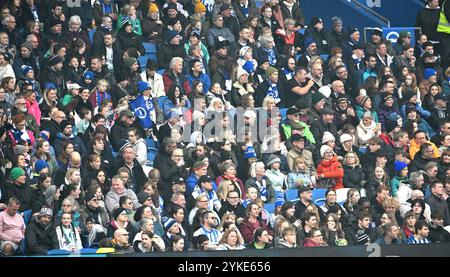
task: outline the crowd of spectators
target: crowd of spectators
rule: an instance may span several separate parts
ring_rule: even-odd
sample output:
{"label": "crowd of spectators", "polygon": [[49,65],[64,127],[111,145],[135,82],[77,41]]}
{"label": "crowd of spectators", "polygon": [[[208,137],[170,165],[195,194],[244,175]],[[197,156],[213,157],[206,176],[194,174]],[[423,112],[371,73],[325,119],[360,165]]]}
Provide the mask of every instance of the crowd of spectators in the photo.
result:
{"label": "crowd of spectators", "polygon": [[[417,16],[416,24],[423,31],[415,36],[404,30],[395,44],[385,39],[381,28],[374,27],[365,43],[361,37],[361,29],[346,25],[339,16],[331,17],[332,27],[327,31],[319,12],[306,23],[299,0],[269,0],[258,4],[253,0],[110,0],[80,1],[7,0],[0,7],[0,250],[3,255],[46,255],[55,251],[77,252],[90,247],[102,253],[233,250],[381,244],[416,244],[449,242],[450,160],[450,125],[448,100],[450,93],[449,32],[445,34],[450,12],[444,1],[428,0],[427,5]],[[316,199],[313,195],[321,191],[325,199]]]}

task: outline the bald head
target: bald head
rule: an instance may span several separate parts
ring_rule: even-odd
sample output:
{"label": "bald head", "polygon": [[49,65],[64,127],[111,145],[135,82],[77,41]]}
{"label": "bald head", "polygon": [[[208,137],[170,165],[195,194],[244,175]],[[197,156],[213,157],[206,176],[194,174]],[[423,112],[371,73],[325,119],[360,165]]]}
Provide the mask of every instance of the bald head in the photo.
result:
{"label": "bald head", "polygon": [[422,191],[418,190],[413,190],[411,194],[411,198],[412,200],[419,199],[424,199],[424,193]]}
{"label": "bald head", "polygon": [[56,121],[59,125],[63,119],[65,119],[66,116],[64,112],[58,110],[53,113],[53,117],[52,119]]}
{"label": "bald head", "polygon": [[344,93],[344,84],[343,82],[339,80],[334,80],[336,81],[332,82],[332,91],[338,93]]}
{"label": "bald head", "polygon": [[75,151],[71,154],[70,159],[71,167],[80,168],[81,164],[81,155],[77,152]]}
{"label": "bald head", "polygon": [[127,230],[122,228],[118,228],[114,233],[114,238],[119,245],[123,246],[127,244],[128,242],[128,234]]}

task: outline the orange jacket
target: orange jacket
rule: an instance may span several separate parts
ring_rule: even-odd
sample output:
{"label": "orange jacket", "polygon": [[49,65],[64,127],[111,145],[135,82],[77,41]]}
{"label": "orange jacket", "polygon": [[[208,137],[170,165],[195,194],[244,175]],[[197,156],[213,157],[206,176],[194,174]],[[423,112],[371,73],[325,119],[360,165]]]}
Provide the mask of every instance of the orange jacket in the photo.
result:
{"label": "orange jacket", "polygon": [[[416,153],[419,152],[420,148],[420,145],[417,144],[414,139],[411,139],[410,142],[410,147],[409,152],[411,160],[413,160],[415,156]],[[433,158],[439,158],[440,156],[439,151],[435,144],[430,141],[427,141],[427,143],[431,144],[434,151]]]}
{"label": "orange jacket", "polygon": [[335,189],[344,188],[343,183],[344,170],[340,162],[339,163],[336,156],[335,156],[330,160],[322,160],[320,163],[317,168],[317,175],[323,174],[327,178],[332,178],[336,181],[336,185],[332,188]]}

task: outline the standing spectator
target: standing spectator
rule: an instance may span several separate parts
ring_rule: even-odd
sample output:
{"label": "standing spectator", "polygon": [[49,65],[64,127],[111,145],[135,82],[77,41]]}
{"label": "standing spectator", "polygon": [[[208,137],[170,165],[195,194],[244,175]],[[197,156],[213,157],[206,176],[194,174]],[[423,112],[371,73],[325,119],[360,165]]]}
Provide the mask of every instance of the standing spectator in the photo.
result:
{"label": "standing spectator", "polygon": [[435,211],[440,210],[444,215],[444,226],[446,226],[450,224],[450,220],[449,211],[447,203],[443,198],[444,194],[444,187],[443,182],[439,181],[440,180],[435,180],[430,184],[431,194],[425,201],[426,201],[426,203],[430,205],[431,210],[432,214]]}

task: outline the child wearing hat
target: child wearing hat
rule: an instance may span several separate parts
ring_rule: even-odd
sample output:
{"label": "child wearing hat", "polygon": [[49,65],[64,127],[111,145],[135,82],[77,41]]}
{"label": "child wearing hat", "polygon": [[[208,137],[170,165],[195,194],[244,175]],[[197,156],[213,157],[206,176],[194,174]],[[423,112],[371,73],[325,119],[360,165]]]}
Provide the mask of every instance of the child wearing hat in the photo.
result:
{"label": "child wearing hat", "polygon": [[391,196],[397,198],[397,194],[400,186],[402,185],[406,185],[409,183],[408,174],[408,164],[404,162],[396,160],[393,165],[394,165],[394,169],[395,175],[391,180]]}
{"label": "child wearing hat", "polygon": [[287,189],[286,180],[286,175],[280,171],[281,161],[281,159],[277,156],[273,154],[271,155],[270,155],[268,159],[267,166],[269,168],[266,172],[266,177],[270,180],[275,191],[275,193],[280,192],[284,194]]}

